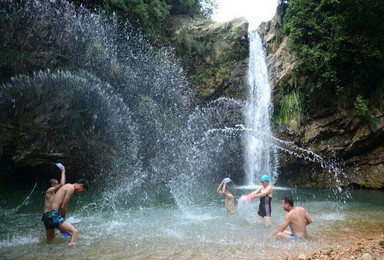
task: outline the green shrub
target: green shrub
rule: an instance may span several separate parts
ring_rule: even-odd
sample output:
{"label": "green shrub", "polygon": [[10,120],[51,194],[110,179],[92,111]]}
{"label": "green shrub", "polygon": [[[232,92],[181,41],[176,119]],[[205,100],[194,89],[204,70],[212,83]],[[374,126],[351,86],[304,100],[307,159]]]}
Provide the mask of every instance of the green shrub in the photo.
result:
{"label": "green shrub", "polygon": [[384,75],[384,2],[380,0],[367,1],[363,0],[326,1],[310,0],[290,0],[284,19],[284,33],[289,36],[288,47],[295,55],[295,70],[301,78],[306,78],[306,83],[300,86],[300,92],[309,99],[307,103],[312,105],[311,109],[326,108],[330,101],[336,102],[343,94],[347,100],[345,106],[350,107],[358,95],[366,97],[373,97],[377,89],[383,87]]}
{"label": "green shrub", "polygon": [[154,38],[158,37],[158,35],[165,19],[172,15],[190,15],[188,16],[202,15],[209,17],[212,15],[213,11],[217,6],[215,0],[152,0],[150,1],[144,0],[69,0],[78,5],[83,5],[92,10],[97,9],[113,13],[111,12],[117,13],[121,20],[127,20],[137,28],[139,28]]}
{"label": "green shrub", "polygon": [[356,116],[363,120],[366,123],[373,126],[377,126],[378,122],[374,118],[375,110],[371,110],[369,107],[369,100],[367,99],[363,99],[361,95],[359,95],[358,97],[357,95],[354,105],[354,109]]}
{"label": "green shrub", "polygon": [[276,122],[280,125],[285,124],[283,125],[287,125],[291,127],[296,131],[298,131],[304,118],[303,109],[302,105],[303,101],[301,95],[298,91],[294,91],[290,93],[283,96],[280,102],[280,107],[278,115],[276,119]]}

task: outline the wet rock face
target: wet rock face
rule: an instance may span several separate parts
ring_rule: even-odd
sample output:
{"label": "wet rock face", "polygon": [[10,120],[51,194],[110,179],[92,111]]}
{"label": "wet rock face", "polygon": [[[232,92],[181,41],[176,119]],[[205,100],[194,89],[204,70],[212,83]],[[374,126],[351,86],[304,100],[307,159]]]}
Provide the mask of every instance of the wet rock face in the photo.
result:
{"label": "wet rock face", "polygon": [[[116,158],[124,154],[134,154],[135,148],[131,149],[124,145],[124,139],[129,138],[134,144],[134,139],[130,138],[136,134],[130,125],[131,120],[128,108],[122,105],[119,98],[107,95],[109,86],[90,74],[84,72],[77,74],[59,71],[54,73],[48,72],[38,72],[33,77],[25,76],[14,77],[11,82],[0,87],[4,97],[0,109],[0,115],[3,120],[0,125],[0,137],[1,145],[0,160],[4,171],[8,171],[12,180],[16,182],[21,181],[33,180],[38,177],[44,177],[49,170],[48,165],[53,162],[62,162],[66,167],[68,180],[73,180],[80,176],[93,177],[92,173],[112,168]],[[130,161],[135,161],[135,156],[123,156]],[[128,137],[119,137],[118,132],[123,133]]]}
{"label": "wet rock face", "polygon": [[[299,146],[317,153],[326,160],[334,160],[338,163],[341,173],[339,177],[342,181],[341,185],[349,185],[358,187],[379,189],[384,187],[384,116],[378,112],[374,118],[378,122],[377,126],[368,125],[348,111],[334,107],[327,111],[320,111],[316,114],[312,114],[298,131],[286,126],[277,126],[275,133],[279,138],[291,141]],[[268,52],[267,61],[271,77],[271,85],[273,89],[273,97],[275,106],[274,110],[276,114],[283,94],[283,85],[295,85],[294,79],[297,83],[306,79],[295,78],[292,71],[293,67],[292,55],[286,47],[287,38],[279,35],[277,28],[281,28],[283,11],[278,9],[276,15],[273,20],[260,26],[259,31],[263,38]],[[280,184],[314,187],[323,187],[332,186],[336,184],[333,176],[319,166],[312,163],[305,162],[301,159],[293,158],[289,155],[283,154],[280,161],[280,173],[279,180]]]}
{"label": "wet rock face", "polygon": [[245,99],[246,87],[245,75],[247,70],[247,61],[249,45],[248,38],[248,22],[243,18],[238,18],[228,22],[220,23],[198,18],[194,19],[183,16],[176,16],[169,19],[164,30],[168,40],[175,49],[178,56],[181,57],[193,87],[197,90],[199,100],[203,101],[212,100],[221,96]]}
{"label": "wet rock face", "polygon": [[[300,133],[281,128],[279,134],[282,139],[293,141],[300,146],[310,150],[320,155],[326,160],[335,160],[339,164],[341,185],[348,186],[348,185],[366,188],[372,188],[379,189],[384,187],[384,152],[383,141],[384,133],[383,128],[384,120],[384,116],[376,116],[379,123],[376,127],[369,126],[362,122],[358,119],[345,116],[339,113],[326,117],[312,120],[307,122]],[[283,155],[281,162],[281,173],[287,173],[287,176],[281,176],[281,182],[313,187],[317,187],[332,186],[336,184],[333,176],[328,174],[319,166],[308,163],[303,163],[298,159]]]}

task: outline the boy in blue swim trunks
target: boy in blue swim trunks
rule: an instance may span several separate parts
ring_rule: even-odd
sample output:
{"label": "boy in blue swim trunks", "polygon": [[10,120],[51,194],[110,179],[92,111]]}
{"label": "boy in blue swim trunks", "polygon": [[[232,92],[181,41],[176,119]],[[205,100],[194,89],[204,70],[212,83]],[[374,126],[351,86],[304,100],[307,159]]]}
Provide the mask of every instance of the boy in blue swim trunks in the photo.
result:
{"label": "boy in blue swim trunks", "polygon": [[[312,219],[304,208],[300,207],[294,207],[294,203],[292,198],[287,196],[283,198],[282,205],[284,210],[288,212],[284,219],[283,223],[281,225],[278,230],[273,233],[273,237],[280,238],[293,241],[299,238],[306,238],[308,237],[307,233],[306,226],[312,223]],[[285,231],[288,225],[291,229],[291,232]]]}
{"label": "boy in blue swim trunks", "polygon": [[46,230],[46,236],[48,242],[55,238],[55,228],[57,228],[63,233],[68,233],[71,237],[69,245],[72,245],[76,243],[78,235],[78,231],[67,221],[65,221],[67,206],[71,198],[74,193],[82,193],[88,190],[88,181],[85,179],[80,179],[74,184],[66,184],[61,187],[56,193],[47,209],[48,211],[43,214],[42,220],[44,223]]}

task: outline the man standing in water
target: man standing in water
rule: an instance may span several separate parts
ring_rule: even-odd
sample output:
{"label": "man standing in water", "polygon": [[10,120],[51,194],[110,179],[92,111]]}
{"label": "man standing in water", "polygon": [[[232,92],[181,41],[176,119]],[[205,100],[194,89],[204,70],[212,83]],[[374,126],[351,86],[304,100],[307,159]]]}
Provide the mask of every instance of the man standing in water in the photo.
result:
{"label": "man standing in water", "polygon": [[54,178],[49,180],[50,188],[49,187],[45,194],[44,213],[48,211],[48,208],[54,196],[57,191],[61,187],[65,184],[66,179],[65,172],[65,167],[61,163],[57,163],[52,167],[55,167],[55,171],[58,168],[60,170],[61,174],[61,178],[60,183],[55,179]]}
{"label": "man standing in water", "polygon": [[220,184],[217,189],[217,192],[225,197],[225,206],[227,213],[228,217],[229,215],[233,215],[235,212],[235,208],[234,197],[227,189],[227,184],[228,184],[233,181],[229,178],[225,178]]}
{"label": "man standing in water", "polygon": [[56,193],[48,207],[48,211],[43,214],[42,220],[44,223],[46,230],[46,236],[48,242],[55,238],[55,228],[57,228],[63,233],[68,233],[71,237],[69,245],[72,245],[76,243],[78,235],[78,231],[67,221],[65,221],[67,206],[71,198],[74,193],[81,193],[88,190],[88,181],[85,179],[80,179],[74,184],[66,184],[61,187]]}
{"label": "man standing in water", "polygon": [[[292,197],[284,197],[282,204],[284,210],[288,212],[285,217],[283,222],[279,229],[273,233],[273,237],[278,238],[282,238],[288,240],[294,241],[298,238],[304,238],[308,237],[306,229],[306,226],[312,223],[312,219],[304,208],[300,207],[294,207],[294,203]],[[285,231],[288,225],[291,229],[291,232]]]}
{"label": "man standing in water", "polygon": [[245,199],[248,203],[249,202],[255,198],[260,198],[260,202],[259,206],[258,215],[262,218],[264,218],[267,226],[271,226],[271,203],[273,191],[272,187],[269,185],[270,179],[267,175],[263,175],[261,178],[261,184],[262,184],[258,189],[251,193],[247,195],[245,195]]}

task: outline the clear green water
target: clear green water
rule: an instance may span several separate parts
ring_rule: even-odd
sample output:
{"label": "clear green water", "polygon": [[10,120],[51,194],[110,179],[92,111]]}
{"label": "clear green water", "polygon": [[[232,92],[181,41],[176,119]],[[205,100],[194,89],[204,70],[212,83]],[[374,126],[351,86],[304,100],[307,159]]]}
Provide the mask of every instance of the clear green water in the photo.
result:
{"label": "clear green water", "polygon": [[[75,247],[68,247],[68,238],[64,238],[57,230],[54,244],[46,244],[44,227],[41,219],[44,195],[42,191],[35,191],[25,205],[16,212],[14,211],[24,200],[31,190],[8,192],[3,190],[0,198],[0,259],[182,259],[279,259],[285,256],[294,256],[300,253],[345,245],[351,239],[357,239],[384,231],[384,191],[353,191],[350,199],[336,199],[332,191],[328,190],[300,189],[275,189],[272,204],[272,227],[267,228],[257,217],[258,200],[249,204],[236,203],[236,215],[226,217],[223,198],[215,193],[216,187],[212,187],[211,201],[203,201],[200,205],[182,210],[174,204],[171,194],[149,207],[142,208],[138,206],[133,207],[129,205],[99,209],[100,194],[90,193],[82,195],[74,195],[68,209],[68,216],[82,221],[76,225],[79,232],[79,241]],[[271,235],[278,227],[286,214],[281,206],[281,198],[286,195],[293,196],[296,205],[305,207],[315,222],[308,226],[308,232],[316,238],[309,241],[300,241],[295,243],[272,240]],[[231,189],[236,198],[251,191],[247,189]]]}

